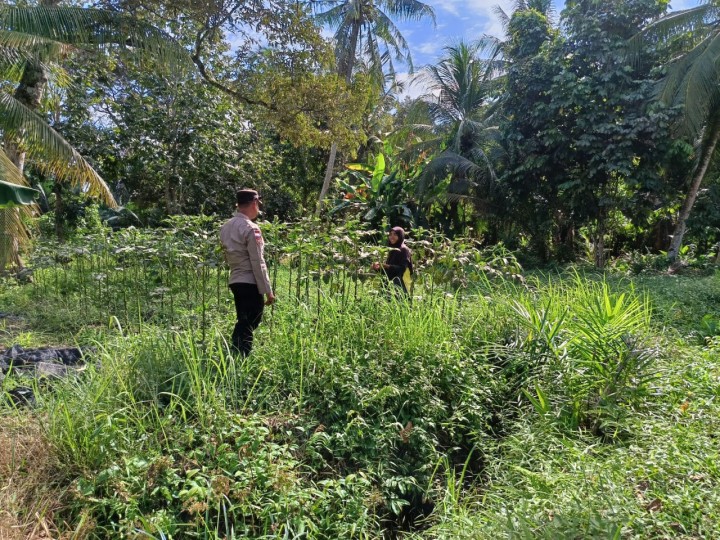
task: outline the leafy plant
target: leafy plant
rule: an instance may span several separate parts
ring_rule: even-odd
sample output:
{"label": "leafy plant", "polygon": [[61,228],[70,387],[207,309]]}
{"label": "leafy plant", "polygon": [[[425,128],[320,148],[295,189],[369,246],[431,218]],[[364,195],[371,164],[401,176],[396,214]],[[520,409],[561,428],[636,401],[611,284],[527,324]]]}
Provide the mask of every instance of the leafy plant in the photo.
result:
{"label": "leafy plant", "polygon": [[330,214],[345,211],[351,209],[359,212],[363,221],[368,223],[371,228],[380,228],[385,223],[406,227],[413,226],[415,219],[412,209],[408,205],[408,194],[406,190],[406,182],[400,179],[397,169],[386,175],[386,161],[384,155],[381,153],[376,156],[373,168],[357,163],[347,165],[345,174],[340,176],[337,181],[337,186],[342,198],[340,202],[331,210]]}

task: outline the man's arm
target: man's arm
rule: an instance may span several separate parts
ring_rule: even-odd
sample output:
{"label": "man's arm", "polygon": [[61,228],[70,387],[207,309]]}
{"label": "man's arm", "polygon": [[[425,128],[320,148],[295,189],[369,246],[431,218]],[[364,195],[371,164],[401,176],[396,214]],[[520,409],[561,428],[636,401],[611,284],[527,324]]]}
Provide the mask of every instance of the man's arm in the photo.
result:
{"label": "man's arm", "polygon": [[271,305],[275,300],[264,257],[264,242],[260,230],[256,228],[252,228],[247,234],[247,244],[249,256],[255,279],[260,294],[267,295],[266,304]]}

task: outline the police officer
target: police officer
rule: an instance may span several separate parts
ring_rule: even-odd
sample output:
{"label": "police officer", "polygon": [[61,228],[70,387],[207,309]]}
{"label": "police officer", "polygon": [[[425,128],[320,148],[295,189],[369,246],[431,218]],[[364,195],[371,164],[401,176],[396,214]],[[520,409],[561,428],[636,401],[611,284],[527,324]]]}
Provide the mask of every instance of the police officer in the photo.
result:
{"label": "police officer", "polygon": [[252,221],[258,217],[260,209],[260,198],[256,190],[242,189],[236,193],[237,209],[236,215],[220,228],[220,238],[230,270],[229,285],[234,297],[237,319],[232,336],[232,347],[244,356],[248,355],[252,349],[253,333],[261,321],[264,305],[272,305],[275,301],[264,257],[264,242],[260,228]]}

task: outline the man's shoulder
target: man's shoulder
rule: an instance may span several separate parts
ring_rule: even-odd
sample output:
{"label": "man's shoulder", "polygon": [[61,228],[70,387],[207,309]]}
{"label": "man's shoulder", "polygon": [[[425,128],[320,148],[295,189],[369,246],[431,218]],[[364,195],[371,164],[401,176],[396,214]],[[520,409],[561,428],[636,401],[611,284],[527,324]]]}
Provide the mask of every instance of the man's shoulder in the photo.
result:
{"label": "man's shoulder", "polygon": [[221,229],[229,227],[249,226],[251,227],[255,225],[247,217],[242,214],[238,213],[231,218],[222,225]]}

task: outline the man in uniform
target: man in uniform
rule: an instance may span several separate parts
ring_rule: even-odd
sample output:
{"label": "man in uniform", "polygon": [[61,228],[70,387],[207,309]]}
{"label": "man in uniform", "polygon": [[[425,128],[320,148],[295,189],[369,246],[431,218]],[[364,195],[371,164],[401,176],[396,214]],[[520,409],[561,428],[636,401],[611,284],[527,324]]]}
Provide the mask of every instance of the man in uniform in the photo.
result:
{"label": "man in uniform", "polygon": [[234,297],[237,319],[232,336],[232,347],[244,356],[248,355],[252,349],[253,333],[261,321],[264,305],[272,305],[275,301],[264,257],[264,243],[260,228],[252,221],[258,217],[260,209],[260,198],[256,190],[242,189],[236,193],[237,209],[236,215],[220,228],[220,238],[230,270],[229,285]]}

